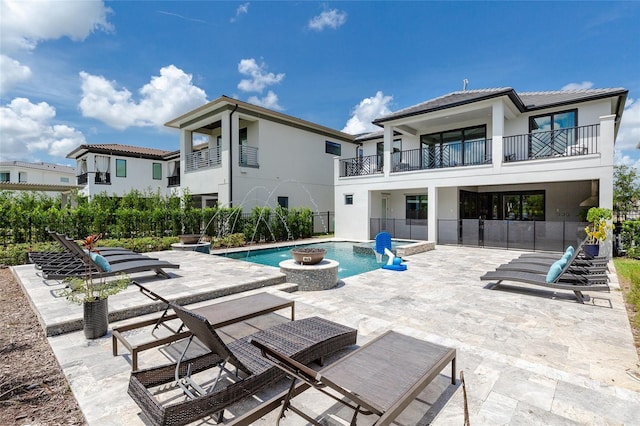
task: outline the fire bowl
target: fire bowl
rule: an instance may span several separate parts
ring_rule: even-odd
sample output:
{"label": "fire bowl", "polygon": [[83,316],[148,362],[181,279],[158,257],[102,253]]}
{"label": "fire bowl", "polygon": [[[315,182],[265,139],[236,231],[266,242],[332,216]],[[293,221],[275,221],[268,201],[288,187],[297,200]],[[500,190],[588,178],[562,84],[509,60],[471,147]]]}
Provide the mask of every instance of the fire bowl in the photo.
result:
{"label": "fire bowl", "polygon": [[313,265],[318,263],[322,261],[326,253],[326,249],[314,248],[299,248],[295,249],[291,249],[291,253],[295,262],[300,264],[307,265]]}

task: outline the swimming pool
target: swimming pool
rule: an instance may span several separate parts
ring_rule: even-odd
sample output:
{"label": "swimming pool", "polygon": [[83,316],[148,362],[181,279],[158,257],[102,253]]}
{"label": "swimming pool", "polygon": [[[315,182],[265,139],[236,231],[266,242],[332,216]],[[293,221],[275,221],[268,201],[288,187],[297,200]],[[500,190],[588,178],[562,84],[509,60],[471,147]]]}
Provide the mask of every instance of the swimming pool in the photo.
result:
{"label": "swimming pool", "polygon": [[[341,279],[366,272],[381,268],[382,264],[376,262],[376,256],[372,254],[367,255],[363,254],[355,253],[353,249],[354,244],[360,244],[352,242],[332,241],[328,242],[316,243],[294,246],[297,247],[322,248],[326,250],[325,258],[339,261],[338,278]],[[293,259],[290,250],[294,247],[291,246],[267,249],[257,249],[246,251],[224,254],[223,256],[236,259],[270,266],[279,267],[279,263],[284,260]],[[411,243],[411,241],[393,241],[391,246],[395,247]]]}

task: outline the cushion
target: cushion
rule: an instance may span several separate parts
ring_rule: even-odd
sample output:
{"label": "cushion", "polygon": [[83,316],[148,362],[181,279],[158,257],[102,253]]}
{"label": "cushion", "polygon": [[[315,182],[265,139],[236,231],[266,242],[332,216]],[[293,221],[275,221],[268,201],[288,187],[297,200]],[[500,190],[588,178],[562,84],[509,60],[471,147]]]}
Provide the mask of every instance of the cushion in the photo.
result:
{"label": "cushion", "polygon": [[562,261],[556,261],[550,267],[545,280],[548,283],[552,283],[556,281],[561,273],[564,267],[559,263]]}
{"label": "cushion", "polygon": [[573,255],[575,251],[575,250],[572,246],[568,246],[565,252],[565,253],[569,253],[571,257],[572,255],[573,257]]}
{"label": "cushion", "polygon": [[565,253],[562,257],[561,260],[565,261],[563,267],[567,265],[565,264],[571,259],[573,255],[569,253]]}
{"label": "cushion", "polygon": [[97,253],[92,252],[90,255],[91,255],[91,259],[101,268],[103,272],[111,272],[111,268],[109,263],[107,259],[103,256]]}

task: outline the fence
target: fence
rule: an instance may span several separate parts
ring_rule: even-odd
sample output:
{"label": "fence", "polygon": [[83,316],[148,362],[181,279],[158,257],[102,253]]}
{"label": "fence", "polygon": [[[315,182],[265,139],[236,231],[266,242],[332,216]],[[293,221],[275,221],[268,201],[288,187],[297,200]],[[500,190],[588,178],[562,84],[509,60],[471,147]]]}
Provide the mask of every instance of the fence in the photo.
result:
{"label": "fence", "polygon": [[385,231],[389,233],[393,238],[400,239],[427,240],[427,219],[400,219],[378,218],[370,218],[370,236],[372,238],[380,232]]}

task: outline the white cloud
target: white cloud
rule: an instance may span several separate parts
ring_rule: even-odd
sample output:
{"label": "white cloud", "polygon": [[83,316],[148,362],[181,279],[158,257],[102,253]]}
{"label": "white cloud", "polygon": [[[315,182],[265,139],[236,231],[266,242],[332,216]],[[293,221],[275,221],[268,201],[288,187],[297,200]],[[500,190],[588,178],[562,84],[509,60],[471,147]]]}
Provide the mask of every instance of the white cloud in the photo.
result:
{"label": "white cloud", "polygon": [[17,84],[23,81],[30,79],[32,73],[29,67],[21,64],[21,63],[5,55],[0,55],[0,94],[6,93],[10,90]]}
{"label": "white cloud", "polygon": [[562,87],[561,90],[580,90],[591,89],[594,85],[592,82],[588,81],[584,81],[580,83],[570,83]]}
{"label": "white cloud", "polygon": [[259,65],[256,62],[252,57],[251,59],[242,59],[238,65],[238,70],[241,74],[252,77],[249,79],[243,79],[239,82],[237,87],[244,92],[257,92],[261,93],[267,85],[268,86],[279,83],[284,79],[285,75],[284,73],[275,74],[270,72],[266,72],[266,64],[263,63]]}
{"label": "white cloud", "polygon": [[206,94],[203,90],[192,84],[192,76],[172,65],[160,69],[160,76],[153,76],[150,82],[146,84],[139,90],[140,99],[137,103],[132,97],[132,93],[125,88],[117,89],[114,82],[108,81],[103,77],[89,74],[84,71],[80,72],[83,93],[80,106],[83,116],[94,118],[99,120],[114,128],[123,130],[129,127],[149,127],[154,126],[162,128],[164,123],[190,110],[207,102]]}
{"label": "white cloud", "polygon": [[310,20],[308,24],[308,28],[317,31],[321,31],[328,27],[335,29],[342,25],[346,23],[347,17],[347,13],[336,9],[332,9],[322,12],[321,14],[314,17]]}
{"label": "white cloud", "polygon": [[56,116],[55,108],[44,102],[34,104],[25,98],[14,98],[10,104],[0,107],[0,139],[2,147],[2,154],[3,160],[21,160],[30,161],[39,153],[45,152],[49,155],[64,157],[75,147],[86,142],[83,134],[79,131],[66,125],[52,124],[51,122]]}
{"label": "white cloud", "polygon": [[0,34],[0,41],[5,52],[20,49],[34,49],[39,41],[68,37],[75,41],[82,41],[95,30],[110,31],[114,28],[106,19],[112,11],[101,1],[35,1],[0,0],[0,15],[2,15],[2,30]]}
{"label": "white cloud", "polygon": [[616,142],[616,149],[625,150],[635,149],[640,141],[640,100],[628,98],[626,102]]}
{"label": "white cloud", "polygon": [[623,154],[621,151],[616,149],[614,159],[614,164],[619,165],[625,165],[636,169],[636,170],[639,175],[639,181],[640,179],[640,155],[636,155],[635,158],[630,155]]}
{"label": "white cloud", "polygon": [[249,6],[250,4],[251,3],[247,2],[238,6],[236,10],[236,15],[230,19],[230,22],[236,22],[239,17],[244,14],[248,13]]}
{"label": "white cloud", "polygon": [[376,126],[371,123],[375,118],[388,114],[391,112],[388,106],[394,97],[385,95],[379,90],[375,96],[363,99],[353,110],[351,114],[351,118],[347,121],[346,125],[341,131],[351,134],[359,134],[374,131],[379,131],[380,127]]}
{"label": "white cloud", "polygon": [[246,101],[252,104],[275,110],[280,111],[284,109],[278,104],[278,96],[274,92],[270,90],[265,97],[259,98],[256,96],[252,96]]}

